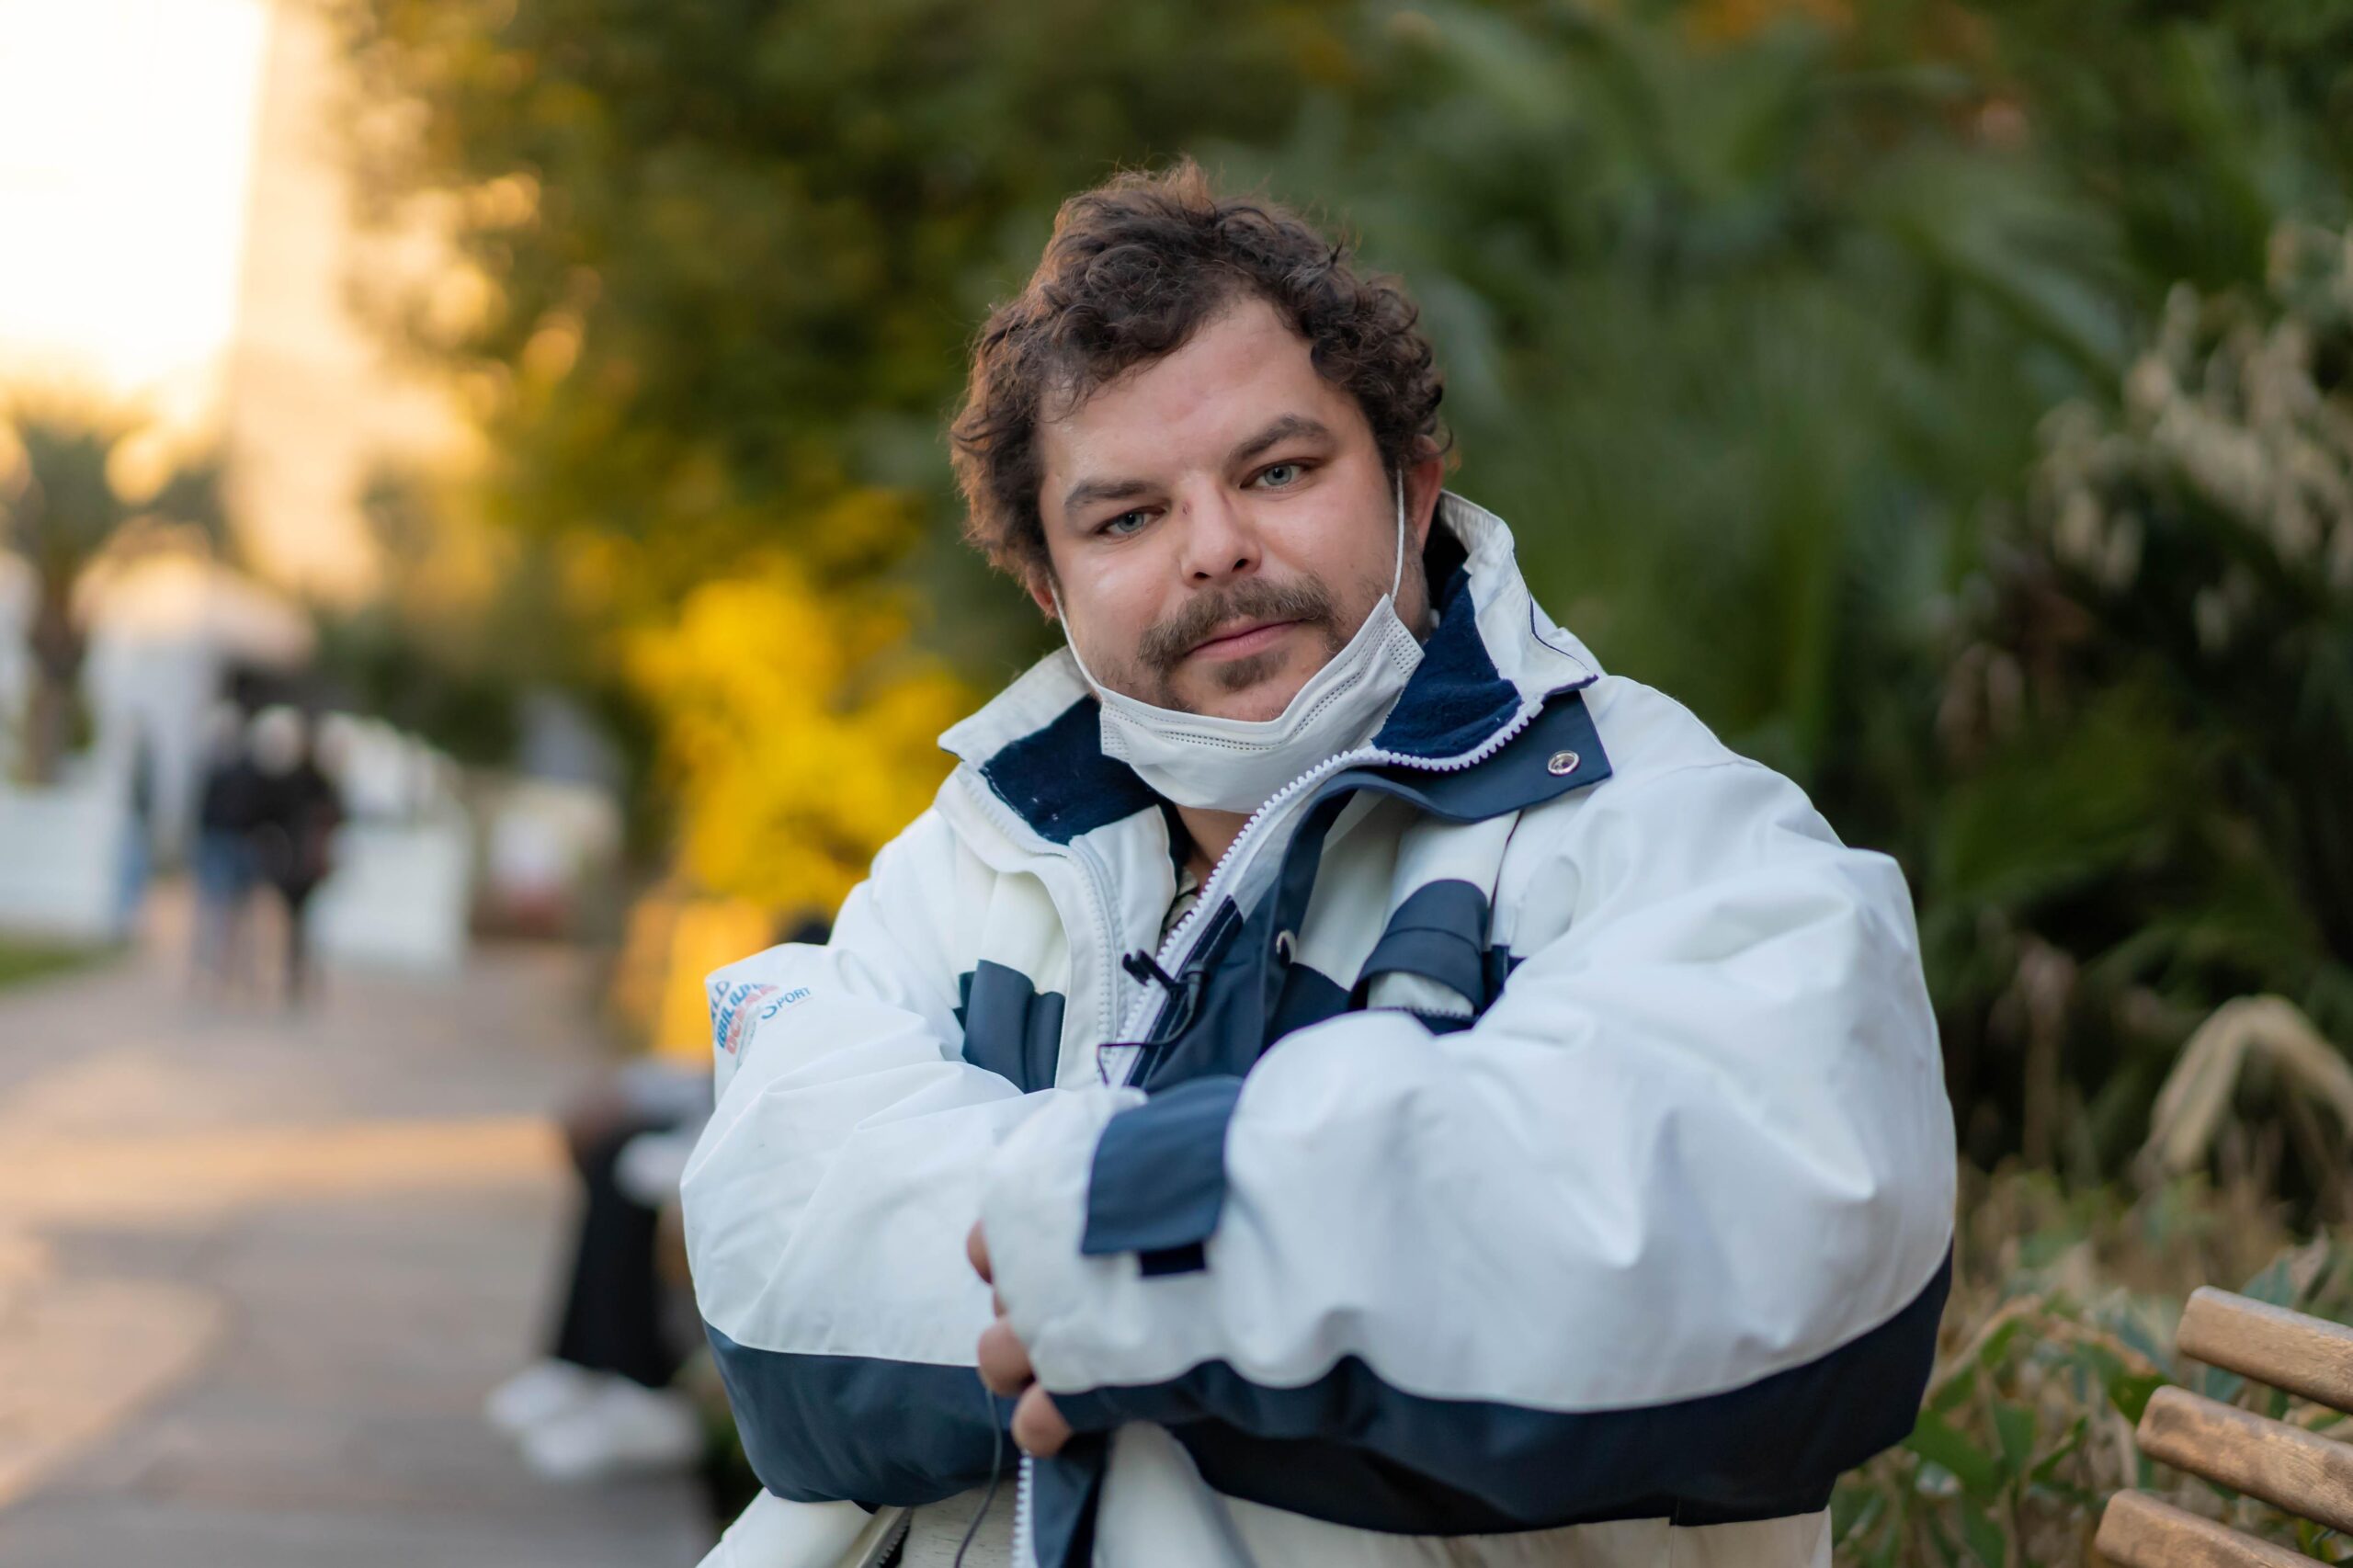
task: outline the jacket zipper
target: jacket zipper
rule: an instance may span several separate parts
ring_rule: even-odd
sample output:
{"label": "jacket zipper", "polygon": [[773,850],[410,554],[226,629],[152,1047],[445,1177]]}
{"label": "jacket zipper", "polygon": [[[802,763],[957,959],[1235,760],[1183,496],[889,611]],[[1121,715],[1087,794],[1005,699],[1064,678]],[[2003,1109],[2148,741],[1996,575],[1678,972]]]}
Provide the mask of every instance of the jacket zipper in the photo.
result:
{"label": "jacket zipper", "polygon": [[1017,1465],[1015,1508],[1010,1555],[1010,1562],[1017,1568],[1036,1568],[1033,1509],[1033,1485],[1034,1460],[1024,1453]]}

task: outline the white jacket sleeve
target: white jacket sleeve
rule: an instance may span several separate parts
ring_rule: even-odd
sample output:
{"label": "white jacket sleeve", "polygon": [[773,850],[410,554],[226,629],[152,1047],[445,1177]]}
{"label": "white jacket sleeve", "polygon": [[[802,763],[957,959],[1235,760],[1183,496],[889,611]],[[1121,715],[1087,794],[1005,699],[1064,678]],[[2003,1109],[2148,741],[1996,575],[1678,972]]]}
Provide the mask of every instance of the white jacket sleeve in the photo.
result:
{"label": "white jacket sleeve", "polygon": [[[1796,788],[1763,767],[1735,761],[1606,782],[1575,806],[1543,874],[1575,883],[1566,929],[1515,970],[1493,1006],[1468,1029],[1438,1035],[1401,1011],[1354,1012],[1298,1031],[1271,1047],[1245,1079],[1197,1080],[1162,1092],[1071,1097],[1017,1131],[994,1159],[983,1207],[1000,1291],[1045,1386],[1081,1431],[1137,1419],[1363,1449],[1515,1513],[1609,1508],[1641,1497],[1826,1497],[1829,1477],[1910,1429],[1946,1282],[1954,1179],[1953,1138],[1907,891],[1893,861],[1842,846]],[[1106,1211],[1140,1237],[1138,1252],[1081,1246]],[[1164,1264],[1198,1241],[1199,1267]]]}
{"label": "white jacket sleeve", "polygon": [[1008,1079],[964,1061],[953,963],[938,913],[958,909],[958,879],[974,874],[942,823],[928,813],[878,857],[871,879],[849,896],[827,946],[782,946],[717,971],[710,981],[720,1094],[681,1182],[687,1243],[700,1310],[754,1468],[768,1490],[795,1500],[916,1504],[949,1495],[987,1479],[996,1421],[972,1371],[976,1338],[991,1319],[989,1295],[965,1261],[965,1235],[976,1218],[981,1163],[1008,1130],[1053,1094],[1022,1095]]}

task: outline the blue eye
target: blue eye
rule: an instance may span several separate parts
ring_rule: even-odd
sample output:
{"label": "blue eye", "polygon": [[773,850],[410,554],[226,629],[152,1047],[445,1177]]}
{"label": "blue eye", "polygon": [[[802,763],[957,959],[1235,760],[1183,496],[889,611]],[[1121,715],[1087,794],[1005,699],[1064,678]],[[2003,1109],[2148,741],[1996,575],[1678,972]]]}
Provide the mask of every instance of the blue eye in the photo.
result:
{"label": "blue eye", "polygon": [[1117,537],[1125,537],[1133,533],[1149,520],[1149,513],[1143,509],[1136,509],[1117,516],[1108,520],[1097,529],[1097,533]]}
{"label": "blue eye", "polygon": [[1298,478],[1303,472],[1302,466],[1295,462],[1284,462],[1269,466],[1259,474],[1259,480],[1271,487],[1281,488],[1296,483]]}

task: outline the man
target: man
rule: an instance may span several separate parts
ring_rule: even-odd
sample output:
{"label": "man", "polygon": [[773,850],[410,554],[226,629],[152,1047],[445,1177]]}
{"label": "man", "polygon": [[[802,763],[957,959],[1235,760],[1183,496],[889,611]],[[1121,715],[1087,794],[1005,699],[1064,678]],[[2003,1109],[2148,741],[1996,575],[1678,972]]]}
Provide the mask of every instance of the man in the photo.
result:
{"label": "man", "polygon": [[756,1470],[779,1497],[918,1506],[909,1555],[954,1551],[1008,1435],[1027,1456],[1006,1531],[1020,1564],[1825,1563],[1832,1479],[1908,1431],[1929,1364],[1949,1256],[1953,1143],[1906,888],[1885,857],[1845,848],[1791,783],[1730,753],[1682,707],[1598,665],[1529,598],[1503,523],[1440,488],[1439,381],[1408,301],[1283,210],[1216,198],[1188,165],[1161,177],[1126,176],[1066,204],[1036,277],[984,329],[954,438],[974,538],[1062,626],[1069,642],[942,740],[961,762],[931,809],[881,854],[826,947],[776,949],[713,976],[720,1105],[685,1179],[689,1245],[703,1312]]}

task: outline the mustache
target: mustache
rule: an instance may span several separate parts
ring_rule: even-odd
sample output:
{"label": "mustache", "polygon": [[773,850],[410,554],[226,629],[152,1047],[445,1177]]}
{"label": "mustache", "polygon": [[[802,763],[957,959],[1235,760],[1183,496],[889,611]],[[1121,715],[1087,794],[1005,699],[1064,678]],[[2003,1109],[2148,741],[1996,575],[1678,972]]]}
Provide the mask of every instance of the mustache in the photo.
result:
{"label": "mustache", "polygon": [[1237,619],[1264,621],[1285,620],[1330,625],[1334,612],[1330,593],[1310,578],[1282,584],[1254,577],[1211,597],[1197,599],[1176,616],[1147,630],[1138,642],[1138,658],[1149,668],[1165,674],[1220,626]]}

